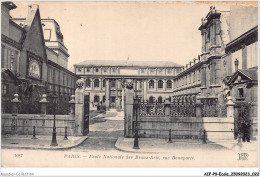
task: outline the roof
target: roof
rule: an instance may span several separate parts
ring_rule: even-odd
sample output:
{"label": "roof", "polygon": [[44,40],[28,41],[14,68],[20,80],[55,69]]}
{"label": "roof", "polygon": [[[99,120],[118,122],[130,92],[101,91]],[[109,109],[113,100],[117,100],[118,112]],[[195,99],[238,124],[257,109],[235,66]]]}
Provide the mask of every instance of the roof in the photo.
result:
{"label": "roof", "polygon": [[244,75],[248,77],[249,79],[254,80],[258,80],[258,72],[257,74],[258,69],[241,69],[237,71],[241,72],[243,75]]}
{"label": "roof", "polygon": [[84,61],[74,65],[75,66],[118,66],[135,67],[133,66],[140,67],[182,67],[182,66],[173,62],[167,61],[135,61],[117,60],[88,60]]}
{"label": "roof", "polygon": [[244,69],[240,69],[235,72],[228,82],[228,84],[230,84],[234,82],[238,76],[238,75],[242,75],[251,81],[258,81],[258,67],[252,67],[254,68]]}

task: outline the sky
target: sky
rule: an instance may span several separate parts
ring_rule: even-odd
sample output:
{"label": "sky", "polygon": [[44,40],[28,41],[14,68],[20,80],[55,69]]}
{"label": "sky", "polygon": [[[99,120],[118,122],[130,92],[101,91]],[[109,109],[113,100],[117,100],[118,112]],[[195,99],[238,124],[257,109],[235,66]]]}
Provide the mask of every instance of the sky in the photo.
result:
{"label": "sky", "polygon": [[[29,4],[38,4],[40,8],[40,12],[41,18],[51,18],[56,20],[59,24],[64,37],[64,42],[70,55],[69,60],[69,68],[75,64],[87,60],[127,60],[128,57],[130,61],[142,60],[145,61],[171,61],[181,65],[185,65],[194,58],[197,58],[201,51],[201,34],[198,29],[201,24],[201,18],[206,16],[212,4],[191,2],[97,2],[15,2],[17,9],[11,11],[11,16],[15,18],[26,17]],[[229,5],[219,3],[215,4],[217,10],[226,10]]]}

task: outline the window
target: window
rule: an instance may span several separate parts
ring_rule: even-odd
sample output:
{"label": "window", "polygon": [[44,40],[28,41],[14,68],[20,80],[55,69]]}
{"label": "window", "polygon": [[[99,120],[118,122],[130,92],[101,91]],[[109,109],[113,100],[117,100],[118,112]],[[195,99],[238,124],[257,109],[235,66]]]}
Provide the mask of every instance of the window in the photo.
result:
{"label": "window", "polygon": [[4,95],[8,94],[8,85],[6,84],[2,84],[2,95]]}
{"label": "window", "polygon": [[238,88],[238,97],[244,97],[244,95],[243,88]]}
{"label": "window", "polygon": [[164,81],[160,80],[158,82],[158,88],[163,88],[163,82]]}
{"label": "window", "polygon": [[145,69],[141,69],[141,73],[145,73]]}
{"label": "window", "polygon": [[94,103],[99,103],[99,96],[95,95],[94,98]]}
{"label": "window", "polygon": [[193,84],[195,82],[196,78],[196,73],[194,71],[193,76]]}
{"label": "window", "polygon": [[141,80],[139,83],[139,88],[142,89],[142,84],[143,84]]}
{"label": "window", "polygon": [[103,103],[104,103],[106,99],[105,100],[105,96],[103,96]]}
{"label": "window", "polygon": [[90,79],[86,79],[86,87],[91,87],[91,83]]}
{"label": "window", "polygon": [[95,89],[97,87],[99,87],[99,81],[100,80],[96,79],[94,81],[94,85]]}
{"label": "window", "polygon": [[99,72],[99,69],[97,68],[95,68],[95,72]]}
{"label": "window", "polygon": [[150,69],[150,73],[154,73],[156,71],[154,69]]}
{"label": "window", "polygon": [[116,87],[116,83],[115,80],[112,80],[111,83],[111,87],[114,88]]}
{"label": "window", "polygon": [[168,74],[171,74],[171,69],[167,69]]}
{"label": "window", "polygon": [[103,72],[104,70],[104,73],[106,73],[108,72],[108,68],[104,68]]}
{"label": "window", "polygon": [[112,68],[112,72],[115,73],[116,72],[116,68]]}
{"label": "window", "polygon": [[172,81],[171,80],[167,80],[167,88],[172,88]]}
{"label": "window", "polygon": [[86,68],[86,72],[89,73],[90,72],[90,68]]}
{"label": "window", "polygon": [[51,29],[44,29],[44,40],[46,41],[50,41],[51,35]]}
{"label": "window", "polygon": [[163,69],[158,69],[158,73],[161,74],[163,73]]}
{"label": "window", "polygon": [[151,96],[149,98],[149,103],[153,103],[154,102],[154,98],[155,97]]}
{"label": "window", "polygon": [[162,103],[162,97],[160,95],[158,98],[158,103]]}
{"label": "window", "polygon": [[149,82],[149,88],[152,89],[154,88],[154,82],[155,81],[151,80]]}

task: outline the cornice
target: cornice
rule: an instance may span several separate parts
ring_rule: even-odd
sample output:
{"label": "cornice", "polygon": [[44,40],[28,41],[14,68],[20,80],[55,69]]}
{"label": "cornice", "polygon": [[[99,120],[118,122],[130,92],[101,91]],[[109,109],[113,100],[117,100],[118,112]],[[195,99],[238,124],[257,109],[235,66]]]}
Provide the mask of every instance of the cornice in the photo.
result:
{"label": "cornice", "polygon": [[13,47],[18,48],[16,49],[21,50],[21,46],[22,48],[21,43],[19,43],[8,37],[3,34],[1,34],[1,41],[6,43],[12,46]]}

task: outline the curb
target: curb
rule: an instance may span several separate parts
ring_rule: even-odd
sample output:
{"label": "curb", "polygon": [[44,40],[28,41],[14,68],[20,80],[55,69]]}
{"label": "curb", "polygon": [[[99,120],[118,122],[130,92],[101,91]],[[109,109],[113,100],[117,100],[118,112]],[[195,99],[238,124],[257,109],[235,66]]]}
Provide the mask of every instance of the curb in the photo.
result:
{"label": "curb", "polygon": [[119,137],[116,142],[114,146],[115,149],[122,152],[135,153],[147,153],[152,154],[150,153],[155,154],[159,154],[159,152],[147,152],[135,150],[129,151],[131,150],[125,150],[121,148],[120,148],[119,144],[121,143],[124,138],[125,137]]}
{"label": "curb", "polygon": [[65,147],[52,147],[54,148],[46,147],[47,148],[41,147],[17,147],[2,145],[1,148],[4,149],[23,149],[38,150],[62,150],[71,149],[79,146],[88,139],[88,136],[84,136],[86,137],[82,138],[82,140],[79,140],[80,142],[74,145]]}

